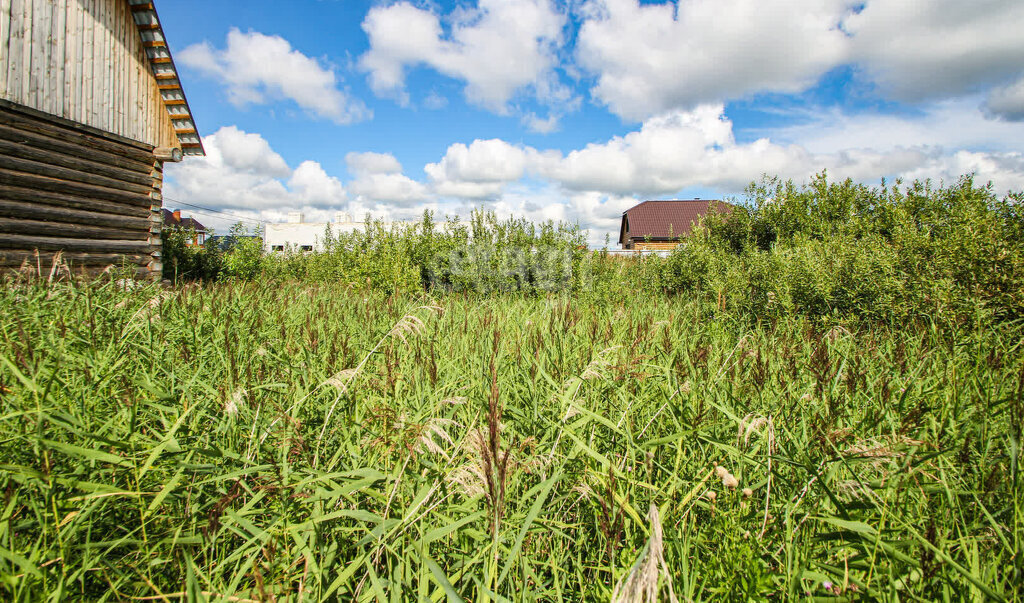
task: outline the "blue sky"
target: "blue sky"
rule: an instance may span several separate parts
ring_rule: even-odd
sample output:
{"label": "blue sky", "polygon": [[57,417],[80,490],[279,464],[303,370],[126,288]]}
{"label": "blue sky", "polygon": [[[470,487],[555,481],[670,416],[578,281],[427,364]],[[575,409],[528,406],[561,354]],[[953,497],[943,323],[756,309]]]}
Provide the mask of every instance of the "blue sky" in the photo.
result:
{"label": "blue sky", "polygon": [[[952,180],[967,172],[993,184],[998,192],[1024,189],[1024,4],[1016,0],[867,0],[680,0],[671,3],[628,0],[470,0],[463,2],[368,2],[359,0],[219,1],[178,0],[156,4],[208,155],[168,167],[167,199],[221,210],[256,221],[281,221],[289,211],[303,210],[309,219],[328,220],[338,211],[397,220],[414,218],[425,209],[460,216],[481,205],[506,215],[579,222],[597,243],[616,229],[622,210],[649,198],[740,197],[746,184],[765,173],[803,181],[821,170],[874,185],[884,178]],[[196,217],[222,231],[233,218],[196,213]]]}

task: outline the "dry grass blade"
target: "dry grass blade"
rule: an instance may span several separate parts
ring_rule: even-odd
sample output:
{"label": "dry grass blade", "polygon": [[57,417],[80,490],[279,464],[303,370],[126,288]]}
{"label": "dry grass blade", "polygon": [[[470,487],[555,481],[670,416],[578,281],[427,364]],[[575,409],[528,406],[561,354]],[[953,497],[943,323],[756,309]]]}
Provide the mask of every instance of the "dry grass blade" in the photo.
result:
{"label": "dry grass blade", "polygon": [[612,356],[615,352],[623,347],[622,345],[613,345],[595,354],[579,377],[584,380],[606,377],[606,369],[611,365],[613,360]]}
{"label": "dry grass blade", "polygon": [[389,332],[389,335],[401,339],[403,343],[407,343],[406,335],[417,335],[423,332],[425,328],[425,324],[423,320],[413,314],[407,314],[398,321]]}
{"label": "dry grass blade", "polygon": [[455,421],[450,419],[436,418],[432,418],[425,423],[421,434],[417,440],[417,449],[440,455],[447,460],[450,458],[448,454],[438,441],[446,443],[450,446],[454,446],[454,441],[447,431],[445,427],[456,427],[460,425]]}
{"label": "dry grass blade", "polygon": [[350,384],[359,371],[355,368],[351,368],[342,370],[336,373],[323,382],[323,385],[331,386],[343,393],[347,392]]}
{"label": "dry grass blade", "polygon": [[741,443],[745,446],[748,445],[751,435],[759,431],[769,423],[768,417],[756,416],[752,413],[747,415],[740,421],[737,432],[737,446]]}
{"label": "dry grass blade", "polygon": [[[393,326],[362,359],[355,368],[343,371],[348,377],[343,391],[347,392],[348,387],[369,360],[380,348],[389,337],[397,337],[407,344],[406,334],[419,334],[426,328],[423,320],[411,313],[405,315],[400,319]],[[331,419],[342,396],[338,396],[327,412],[323,426],[317,440],[318,448],[325,435]],[[443,311],[439,306],[420,306],[419,309],[426,309],[439,313]],[[319,458],[319,448],[316,456]]]}
{"label": "dry grass blade", "polygon": [[657,505],[651,503],[648,515],[650,537],[643,553],[624,580],[619,582],[613,590],[612,603],[654,603],[658,601],[659,585],[659,578],[663,578],[669,593],[669,600],[673,603],[677,603],[671,575],[664,557],[663,546],[663,530]]}
{"label": "dry grass blade", "polygon": [[229,416],[237,416],[242,405],[243,405],[246,393],[244,389],[237,389],[226,400],[223,407],[223,412]]}

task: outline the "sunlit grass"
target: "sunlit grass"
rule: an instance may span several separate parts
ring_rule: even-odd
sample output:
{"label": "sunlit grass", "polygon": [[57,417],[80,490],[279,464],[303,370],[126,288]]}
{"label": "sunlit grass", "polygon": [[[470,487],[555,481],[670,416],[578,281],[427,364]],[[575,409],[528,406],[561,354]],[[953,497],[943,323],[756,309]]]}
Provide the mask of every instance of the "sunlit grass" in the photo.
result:
{"label": "sunlit grass", "polygon": [[474,297],[382,296],[338,286],[252,283],[125,291],[113,284],[8,285],[0,290],[0,588],[4,600],[324,600],[607,600],[621,593],[672,592],[679,600],[835,597],[901,599],[1015,599],[1021,597],[1024,506],[1019,473],[1024,377],[1021,324],[979,327],[835,325],[793,318],[761,323],[683,298],[608,296],[582,304],[567,295]]}

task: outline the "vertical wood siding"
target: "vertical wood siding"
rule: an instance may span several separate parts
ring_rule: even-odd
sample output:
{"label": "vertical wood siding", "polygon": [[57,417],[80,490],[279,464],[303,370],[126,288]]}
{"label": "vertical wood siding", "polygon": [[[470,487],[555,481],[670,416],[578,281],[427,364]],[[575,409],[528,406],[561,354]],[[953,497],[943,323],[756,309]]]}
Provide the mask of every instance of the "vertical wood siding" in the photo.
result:
{"label": "vertical wood siding", "polygon": [[138,276],[158,279],[161,273],[160,248],[162,163],[154,159],[152,146],[112,137],[101,132],[35,111],[0,101],[0,269],[17,269],[25,264],[48,271],[56,253],[60,251],[74,272],[96,272],[113,265],[133,265]]}
{"label": "vertical wood siding", "polygon": [[0,98],[157,147],[180,147],[130,8],[126,0],[0,0]]}

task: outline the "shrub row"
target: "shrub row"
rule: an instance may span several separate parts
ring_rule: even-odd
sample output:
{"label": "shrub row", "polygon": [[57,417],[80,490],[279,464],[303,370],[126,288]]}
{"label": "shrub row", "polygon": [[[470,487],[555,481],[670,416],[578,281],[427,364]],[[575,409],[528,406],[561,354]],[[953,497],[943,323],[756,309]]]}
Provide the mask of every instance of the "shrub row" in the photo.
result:
{"label": "shrub row", "polygon": [[703,293],[722,305],[765,316],[794,312],[811,316],[852,315],[889,322],[934,317],[962,320],[980,314],[1000,319],[1024,316],[1024,217],[1021,193],[998,198],[990,186],[979,187],[967,176],[952,186],[933,188],[928,182],[872,188],[851,182],[829,183],[823,173],[801,189],[773,178],[748,188],[746,201],[725,219],[715,216],[662,264],[652,280],[668,292]]}
{"label": "shrub row", "polygon": [[936,187],[927,182],[869,187],[851,182],[829,182],[824,172],[802,187],[773,178],[748,186],[746,197],[727,217],[712,216],[667,258],[622,259],[586,250],[586,235],[576,226],[549,222],[537,226],[521,219],[500,220],[492,213],[475,210],[467,224],[451,217],[439,225],[428,210],[418,224],[385,226],[371,220],[365,230],[349,233],[324,232],[324,251],[313,253],[288,252],[263,255],[260,239],[243,239],[227,253],[214,247],[188,248],[172,234],[165,242],[165,277],[171,279],[259,279],[346,283],[354,288],[391,292],[420,290],[484,294],[516,292],[533,295],[564,289],[590,296],[666,293],[704,298],[720,311],[735,311],[760,317],[795,313],[817,317],[854,317],[887,322],[943,317],[960,321],[980,316],[1002,319],[1024,316],[1024,215],[1019,192],[999,199],[990,186],[976,186],[969,176],[952,185]]}

